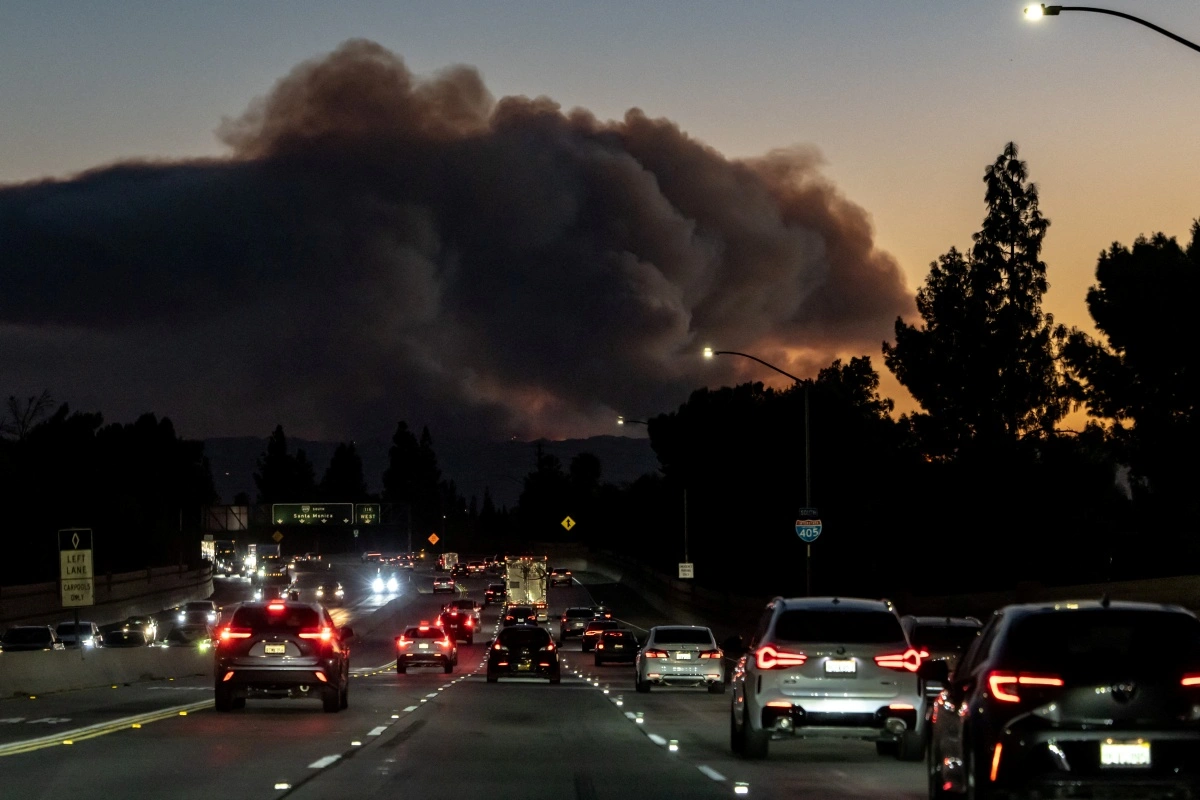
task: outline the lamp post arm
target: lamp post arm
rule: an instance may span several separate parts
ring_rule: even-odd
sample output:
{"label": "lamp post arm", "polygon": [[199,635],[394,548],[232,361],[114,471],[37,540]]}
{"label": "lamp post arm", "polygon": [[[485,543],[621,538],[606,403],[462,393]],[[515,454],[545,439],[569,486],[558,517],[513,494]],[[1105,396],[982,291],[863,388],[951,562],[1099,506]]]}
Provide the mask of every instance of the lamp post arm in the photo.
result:
{"label": "lamp post arm", "polygon": [[749,354],[736,351],[714,350],[712,355],[729,354],[736,355],[750,359],[766,367],[791,379],[799,384],[805,381],[761,359]]}
{"label": "lamp post arm", "polygon": [[1104,14],[1114,16],[1140,24],[1200,53],[1200,46],[1190,41],[1148,21],[1124,12],[1103,8],[1080,6],[1060,6],[1060,11],[1083,11]]}

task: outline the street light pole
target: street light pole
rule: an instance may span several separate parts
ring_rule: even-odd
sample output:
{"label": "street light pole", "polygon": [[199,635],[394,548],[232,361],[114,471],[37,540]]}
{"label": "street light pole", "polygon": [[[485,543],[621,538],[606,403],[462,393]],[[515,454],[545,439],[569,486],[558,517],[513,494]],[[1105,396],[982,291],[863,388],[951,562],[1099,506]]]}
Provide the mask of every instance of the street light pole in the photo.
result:
{"label": "street light pole", "polygon": [[1200,46],[1190,41],[1148,21],[1127,13],[1114,10],[1094,7],[1053,5],[1040,4],[1024,8],[1024,14],[1031,20],[1035,21],[1045,16],[1057,16],[1064,11],[1079,11],[1103,14],[1128,20],[1144,26],[1200,53]]}
{"label": "street light pole", "polygon": [[[712,358],[718,355],[733,355],[747,358],[791,379],[798,385],[802,386],[804,399],[805,477],[805,508],[812,508],[811,493],[811,455],[809,417],[810,399],[809,395],[810,381],[803,380],[770,363],[750,354],[736,351],[715,350],[706,347],[703,352],[705,358]],[[811,543],[806,545],[806,595],[811,597]]]}

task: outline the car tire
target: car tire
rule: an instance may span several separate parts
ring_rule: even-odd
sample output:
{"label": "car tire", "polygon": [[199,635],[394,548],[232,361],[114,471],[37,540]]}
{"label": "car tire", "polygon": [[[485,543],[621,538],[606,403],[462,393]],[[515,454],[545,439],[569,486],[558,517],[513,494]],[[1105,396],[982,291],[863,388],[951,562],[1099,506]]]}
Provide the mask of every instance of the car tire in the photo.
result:
{"label": "car tire", "polygon": [[454,670],[454,666],[453,662],[446,661],[443,666],[443,670],[445,674],[451,674]]}
{"label": "car tire", "polygon": [[742,732],[743,738],[743,747],[742,756],[747,759],[757,760],[766,759],[769,753],[770,733],[766,731],[755,731],[750,724],[748,707],[744,707]]}
{"label": "car tire", "polygon": [[216,711],[223,713],[233,711],[233,692],[231,688],[219,685],[215,688],[214,697],[214,707]]}
{"label": "car tire", "polygon": [[731,705],[730,720],[730,749],[734,754],[739,756],[743,754],[745,749],[744,731],[738,729],[736,718],[736,714]]}
{"label": "car tire", "polygon": [[485,680],[489,683],[498,683],[498,676],[488,673]]}
{"label": "car tire", "polygon": [[896,757],[902,761],[915,762],[923,760],[925,751],[925,742],[922,732],[909,730],[902,734],[897,746]]}
{"label": "car tire", "polygon": [[551,675],[549,679],[550,684],[557,685],[561,683],[561,673],[556,673]]}
{"label": "car tire", "polygon": [[472,645],[473,643],[473,635],[468,635],[465,640],[466,645]]}
{"label": "car tire", "polygon": [[635,680],[635,688],[636,692],[641,693],[649,693],[651,690],[651,684],[647,681]]}
{"label": "car tire", "polygon": [[345,710],[348,709],[348,697],[349,683],[348,679],[346,684],[342,689],[339,695],[339,705],[341,710]]}
{"label": "car tire", "polygon": [[724,694],[726,690],[726,685],[723,681],[719,681],[708,684],[708,692],[712,694]]}
{"label": "car tire", "polygon": [[876,741],[875,746],[877,754],[881,756],[890,756],[894,757],[898,756],[899,746],[897,741]]}
{"label": "car tire", "polygon": [[397,673],[402,675],[407,673],[407,668],[406,664],[402,662],[398,662],[396,667]]}
{"label": "car tire", "polygon": [[322,691],[322,708],[325,713],[337,713],[340,709],[340,690],[336,687],[329,687]]}

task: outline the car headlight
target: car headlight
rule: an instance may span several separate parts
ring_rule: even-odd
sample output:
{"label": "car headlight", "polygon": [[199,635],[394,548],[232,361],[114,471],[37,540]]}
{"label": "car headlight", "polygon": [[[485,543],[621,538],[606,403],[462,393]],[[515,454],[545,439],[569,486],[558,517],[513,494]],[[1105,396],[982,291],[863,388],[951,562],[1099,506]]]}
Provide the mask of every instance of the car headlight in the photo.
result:
{"label": "car headlight", "polygon": [[211,611],[208,615],[208,620],[213,623],[217,622],[217,614]]}
{"label": "car headlight", "polygon": [[178,621],[182,622],[186,622],[186,613],[181,612],[178,616]]}
{"label": "car headlight", "polygon": [[319,597],[323,597],[324,595],[324,591],[323,587],[318,587],[316,591],[316,596]]}
{"label": "car headlight", "polygon": [[258,576],[260,577],[264,577],[265,575],[265,569],[261,568],[258,571]]}
{"label": "car headlight", "polygon": [[394,577],[387,580],[387,588],[389,592],[394,592],[398,591],[398,582]]}
{"label": "car headlight", "polygon": [[339,597],[339,598],[344,596],[344,590],[340,588],[335,592],[335,596]]}
{"label": "car headlight", "polygon": [[382,578],[375,578],[372,584],[372,588],[374,592],[379,593],[383,592],[385,588],[384,582]]}

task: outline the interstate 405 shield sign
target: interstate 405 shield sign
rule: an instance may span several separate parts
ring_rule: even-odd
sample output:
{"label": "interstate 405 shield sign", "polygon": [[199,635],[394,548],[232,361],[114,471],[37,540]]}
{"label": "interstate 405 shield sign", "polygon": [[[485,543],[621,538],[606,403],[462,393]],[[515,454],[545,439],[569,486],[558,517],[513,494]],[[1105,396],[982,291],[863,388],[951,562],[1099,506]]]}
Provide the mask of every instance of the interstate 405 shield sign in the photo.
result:
{"label": "interstate 405 shield sign", "polygon": [[821,535],[823,527],[817,509],[811,508],[801,508],[795,525],[796,532],[800,539],[806,543],[812,543]]}

